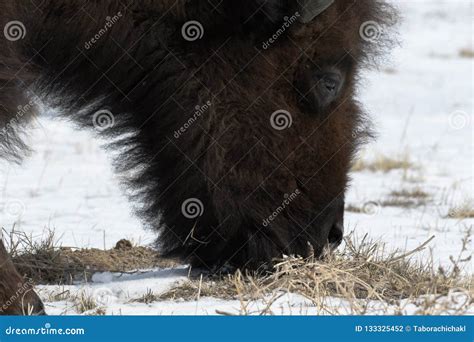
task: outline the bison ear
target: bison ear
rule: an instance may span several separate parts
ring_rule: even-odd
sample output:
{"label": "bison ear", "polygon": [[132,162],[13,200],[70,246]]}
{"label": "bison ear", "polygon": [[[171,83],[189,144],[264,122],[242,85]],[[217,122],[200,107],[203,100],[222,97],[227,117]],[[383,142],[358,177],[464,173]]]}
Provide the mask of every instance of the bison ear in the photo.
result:
{"label": "bison ear", "polygon": [[327,9],[334,3],[334,0],[297,0],[298,11],[300,14],[300,21],[303,23],[309,23],[315,18]]}

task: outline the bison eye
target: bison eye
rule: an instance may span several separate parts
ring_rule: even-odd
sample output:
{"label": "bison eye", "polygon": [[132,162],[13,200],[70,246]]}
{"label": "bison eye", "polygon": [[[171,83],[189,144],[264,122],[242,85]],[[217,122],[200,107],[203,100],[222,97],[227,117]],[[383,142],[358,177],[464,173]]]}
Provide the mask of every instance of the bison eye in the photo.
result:
{"label": "bison eye", "polygon": [[310,114],[323,114],[325,109],[339,97],[344,84],[344,75],[338,68],[332,67],[315,70],[306,70],[303,75],[300,76],[296,84],[299,94],[299,102],[302,109]]}
{"label": "bison eye", "polygon": [[340,78],[337,76],[339,75],[325,75],[322,79],[322,83],[323,81],[325,86],[327,90],[327,91],[333,94],[337,92],[338,87],[339,89],[340,82]]}

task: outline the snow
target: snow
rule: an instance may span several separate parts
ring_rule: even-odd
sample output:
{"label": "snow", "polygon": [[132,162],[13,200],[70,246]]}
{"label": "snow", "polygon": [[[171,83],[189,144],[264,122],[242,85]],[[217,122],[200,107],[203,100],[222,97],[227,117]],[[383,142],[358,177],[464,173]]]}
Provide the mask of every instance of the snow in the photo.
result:
{"label": "snow", "polygon": [[[390,304],[375,300],[369,301],[362,300],[351,302],[342,298],[332,297],[324,297],[321,303],[314,303],[303,296],[290,293],[277,293],[272,296],[268,296],[263,300],[250,301],[243,307],[241,302],[237,300],[226,300],[207,297],[192,301],[186,301],[180,300],[155,302],[148,304],[131,301],[129,297],[123,297],[123,292],[117,293],[117,290],[108,286],[103,288],[90,287],[86,290],[82,289],[77,292],[85,291],[93,296],[106,315],[213,315],[261,315],[262,313],[274,315],[349,315],[359,314],[380,315],[414,315],[423,310],[425,304],[435,301],[436,305],[431,308],[432,312],[450,314],[454,314],[458,309],[466,307],[470,297],[464,292],[454,292],[440,298],[434,295],[421,297],[415,301],[411,300],[402,300],[397,304]],[[77,314],[75,307],[66,301],[47,303],[47,312],[51,315]],[[61,291],[74,291],[74,287],[61,287]],[[97,309],[93,309],[83,314],[94,314]],[[471,306],[467,313],[474,314],[474,310]],[[40,295],[43,289],[39,287]],[[148,285],[154,285],[151,281]]]}
{"label": "snow", "polygon": [[398,3],[404,17],[401,29],[401,47],[394,52],[391,66],[396,73],[368,73],[368,85],[359,96],[375,120],[378,139],[366,149],[364,156],[367,160],[377,154],[396,155],[407,153],[415,163],[421,166],[421,170],[410,171],[407,178],[421,178],[422,182],[413,184],[404,180],[403,171],[394,171],[387,174],[358,173],[354,174],[352,185],[347,197],[349,203],[363,203],[367,201],[381,201],[393,190],[420,188],[433,196],[431,204],[416,210],[406,210],[398,208],[382,208],[374,215],[347,214],[346,223],[360,234],[368,233],[370,237],[386,241],[392,248],[413,249],[434,234],[435,239],[432,247],[436,260],[443,264],[448,264],[449,255],[458,255],[461,247],[461,238],[468,227],[472,227],[473,220],[444,219],[452,208],[473,200],[473,58],[460,58],[459,54],[462,49],[473,49],[472,16],[472,1],[403,1]]}
{"label": "snow", "polygon": [[[346,204],[360,206],[370,202],[375,209],[364,213],[346,212],[346,229],[362,237],[366,232],[373,239],[386,242],[388,248],[413,249],[434,235],[434,239],[421,258],[432,257],[437,264],[450,265],[449,257],[459,255],[461,240],[467,229],[472,227],[474,220],[446,218],[451,209],[473,200],[473,59],[459,56],[462,49],[473,49],[472,4],[469,0],[455,1],[395,1],[404,18],[400,31],[400,46],[393,53],[386,72],[369,72],[358,97],[373,117],[378,136],[361,154],[365,161],[380,155],[393,156],[407,154],[419,168],[406,171],[396,170],[386,173],[365,171],[353,173],[352,185],[346,197]],[[120,190],[118,181],[111,169],[110,160],[89,133],[75,131],[68,124],[47,117],[40,119],[31,140],[36,153],[20,166],[0,162],[0,213],[3,227],[8,231],[14,229],[24,231],[39,239],[47,229],[54,229],[62,246],[109,248],[125,237],[141,245],[148,245],[156,238],[152,232],[144,230],[138,219],[133,216],[131,205]],[[151,289],[158,294],[186,280],[188,269],[182,268],[145,270],[135,274],[95,274],[90,283],[65,286],[38,286],[50,314],[76,314],[75,308],[68,301],[50,302],[47,295],[63,291],[91,293],[106,309],[107,314],[193,315],[198,314],[216,314],[216,310],[231,313],[240,313],[240,302],[208,298],[187,302],[160,302],[148,304],[131,302]],[[421,188],[432,196],[427,204],[414,209],[378,206],[392,190]],[[326,314],[305,299],[291,294],[286,294],[270,306],[274,314]],[[350,304],[339,298],[325,298],[336,308],[348,308]],[[267,305],[259,300],[250,304],[249,313],[255,313]],[[404,308],[404,313],[416,313],[417,307],[412,302]],[[374,302],[369,312],[376,314],[383,303]],[[472,274],[472,266],[465,271]]]}

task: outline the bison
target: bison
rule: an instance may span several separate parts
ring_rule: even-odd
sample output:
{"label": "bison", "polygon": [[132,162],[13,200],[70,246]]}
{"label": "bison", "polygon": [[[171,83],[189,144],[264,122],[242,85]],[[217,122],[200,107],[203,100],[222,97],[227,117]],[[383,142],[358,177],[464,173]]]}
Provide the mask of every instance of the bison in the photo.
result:
{"label": "bison", "polygon": [[109,140],[107,148],[119,154],[114,163],[145,225],[158,232],[158,246],[164,255],[179,256],[195,265],[215,270],[225,265],[248,268],[258,268],[283,255],[320,256],[328,248],[335,248],[343,238],[344,195],[348,186],[351,163],[358,149],[371,135],[370,125],[355,97],[357,83],[362,70],[371,65],[390,43],[389,31],[395,20],[395,13],[389,5],[380,0],[255,0],[251,1],[127,0],[39,0],[25,1],[3,0],[0,6],[0,26],[4,33],[0,40],[0,152],[5,159],[20,161],[29,149],[20,137],[28,131],[28,125],[38,113],[37,104],[41,103],[55,109],[58,117],[72,121],[79,128],[93,130],[98,136]]}

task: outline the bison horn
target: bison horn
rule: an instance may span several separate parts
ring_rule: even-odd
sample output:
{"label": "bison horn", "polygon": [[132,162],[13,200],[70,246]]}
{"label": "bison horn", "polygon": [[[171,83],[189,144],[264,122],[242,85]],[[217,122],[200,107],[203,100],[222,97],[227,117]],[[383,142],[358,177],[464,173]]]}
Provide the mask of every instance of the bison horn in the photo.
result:
{"label": "bison horn", "polygon": [[333,4],[335,0],[298,0],[298,10],[300,14],[300,21],[303,23],[309,23]]}

